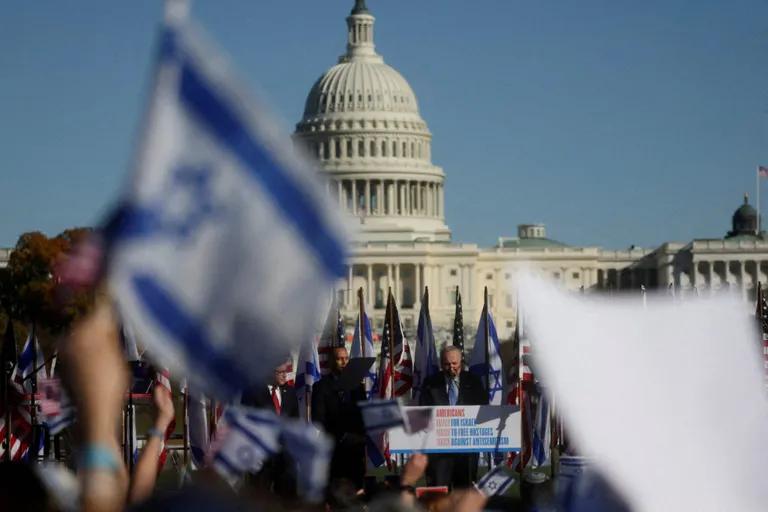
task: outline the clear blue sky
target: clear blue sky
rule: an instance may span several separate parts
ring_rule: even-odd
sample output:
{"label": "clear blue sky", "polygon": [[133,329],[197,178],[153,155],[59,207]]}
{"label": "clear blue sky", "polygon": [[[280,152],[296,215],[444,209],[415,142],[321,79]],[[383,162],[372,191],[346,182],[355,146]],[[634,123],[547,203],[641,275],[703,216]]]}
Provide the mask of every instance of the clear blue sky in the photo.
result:
{"label": "clear blue sky", "polygon": [[[756,164],[768,164],[768,2],[755,0],[524,0],[367,0],[376,18],[376,49],[412,84],[434,138],[433,161],[446,170],[447,219],[457,241],[492,245],[498,235],[514,235],[517,223],[546,222],[549,236],[571,244],[622,248],[630,245],[655,246],[665,241],[723,236],[745,190],[754,196]],[[96,223],[124,181],[147,85],[156,30],[163,11],[161,0],[50,2],[6,0],[0,20],[0,246],[11,246],[23,231],[40,230],[52,235],[67,227]],[[192,0],[192,12],[232,60],[248,84],[263,91],[285,123],[286,136],[300,116],[311,83],[344,52],[346,17],[353,0]]]}

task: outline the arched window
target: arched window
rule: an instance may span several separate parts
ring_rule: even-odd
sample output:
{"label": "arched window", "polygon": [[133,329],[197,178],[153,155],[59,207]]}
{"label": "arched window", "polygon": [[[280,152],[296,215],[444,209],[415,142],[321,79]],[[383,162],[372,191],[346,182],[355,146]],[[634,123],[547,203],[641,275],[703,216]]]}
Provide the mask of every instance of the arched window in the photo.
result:
{"label": "arched window", "polygon": [[414,142],[411,142],[410,149],[410,155],[413,159],[415,156],[415,146]]}
{"label": "arched window", "polygon": [[404,140],[402,143],[402,157],[407,158],[407,144]]}
{"label": "arched window", "polygon": [[327,142],[322,142],[323,152],[323,159],[328,159],[330,156],[330,152],[329,143]]}
{"label": "arched window", "polygon": [[381,144],[381,156],[383,157],[387,157],[387,148],[388,146],[386,141],[382,141]]}
{"label": "arched window", "polygon": [[375,141],[371,140],[370,143],[370,155],[371,157],[375,157],[377,152],[376,151],[376,145]]}
{"label": "arched window", "polygon": [[396,141],[392,141],[392,155],[393,157],[397,157],[398,156],[397,147],[397,143]]}
{"label": "arched window", "polygon": [[363,140],[359,140],[358,145],[358,155],[356,156],[363,157],[365,156],[365,144]]}
{"label": "arched window", "polygon": [[353,148],[353,144],[351,139],[347,139],[347,147],[346,149],[347,157],[351,157],[352,155]]}
{"label": "arched window", "polygon": [[340,158],[341,156],[341,141],[337,139],[336,141],[335,139],[335,156],[336,158]]}

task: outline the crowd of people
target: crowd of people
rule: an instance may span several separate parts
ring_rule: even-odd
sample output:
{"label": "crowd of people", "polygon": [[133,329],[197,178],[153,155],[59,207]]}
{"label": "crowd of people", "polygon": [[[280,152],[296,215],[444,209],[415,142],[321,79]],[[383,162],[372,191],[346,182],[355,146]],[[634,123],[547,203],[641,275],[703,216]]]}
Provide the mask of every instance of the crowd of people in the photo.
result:
{"label": "crowd of people", "polygon": [[[118,511],[128,508],[138,510],[317,510],[481,510],[488,499],[472,486],[469,472],[465,456],[459,456],[453,461],[420,454],[412,455],[397,474],[378,482],[372,477],[366,478],[365,430],[357,403],[366,397],[363,384],[350,391],[338,388],[339,376],[349,361],[347,350],[341,347],[334,349],[330,373],[314,385],[312,401],[313,422],[328,433],[335,442],[325,500],[319,505],[304,503],[297,497],[294,461],[282,453],[266,461],[258,473],[248,475],[237,493],[210,469],[200,469],[186,485],[159,493],[156,488],[164,432],[175,415],[172,398],[162,386],[156,384],[153,393],[153,421],[146,435],[146,441],[130,473],[124,463],[118,427],[131,377],[119,338],[116,315],[110,302],[102,301],[60,344],[59,355],[63,380],[77,409],[77,445],[72,469],[77,477],[78,508],[88,512]],[[52,488],[41,485],[41,472],[21,463],[3,462],[1,471],[15,477],[0,480],[0,510],[64,510],[66,499],[61,499]],[[449,349],[443,353],[444,372],[424,399],[423,403],[473,403],[483,387],[469,374],[458,370],[455,351]],[[280,416],[299,417],[296,393],[286,382],[287,366],[282,364],[263,384],[244,391],[242,401],[244,405],[272,410]],[[454,488],[451,493],[429,494],[416,498],[413,487],[424,481],[425,471],[430,484],[448,483]],[[26,490],[39,488],[32,500]],[[459,386],[454,399],[452,385]]]}

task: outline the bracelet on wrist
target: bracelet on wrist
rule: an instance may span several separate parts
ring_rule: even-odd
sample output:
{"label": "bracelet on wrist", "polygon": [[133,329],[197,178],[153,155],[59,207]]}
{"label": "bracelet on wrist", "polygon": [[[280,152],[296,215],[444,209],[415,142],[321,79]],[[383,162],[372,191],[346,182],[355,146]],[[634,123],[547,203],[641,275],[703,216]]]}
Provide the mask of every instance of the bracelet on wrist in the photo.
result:
{"label": "bracelet on wrist", "polygon": [[120,470],[121,464],[111,449],[104,445],[96,443],[90,443],[83,448],[80,455],[80,463],[79,465],[82,470],[104,470],[111,471],[116,473]]}
{"label": "bracelet on wrist", "polygon": [[151,427],[148,431],[147,434],[148,440],[152,437],[156,437],[164,441],[165,437],[165,432],[155,427]]}

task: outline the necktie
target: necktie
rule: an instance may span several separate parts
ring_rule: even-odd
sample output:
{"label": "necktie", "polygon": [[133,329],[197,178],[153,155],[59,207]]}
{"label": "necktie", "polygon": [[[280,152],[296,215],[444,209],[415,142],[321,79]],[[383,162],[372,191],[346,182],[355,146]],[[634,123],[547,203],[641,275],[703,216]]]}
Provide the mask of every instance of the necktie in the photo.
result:
{"label": "necktie", "polygon": [[276,413],[279,415],[281,414],[281,407],[277,392],[277,387],[273,385],[272,390],[272,398],[273,404],[275,408]]}
{"label": "necktie", "polygon": [[454,379],[449,379],[449,388],[448,392],[449,398],[449,404],[452,406],[456,405],[458,397],[458,387]]}

